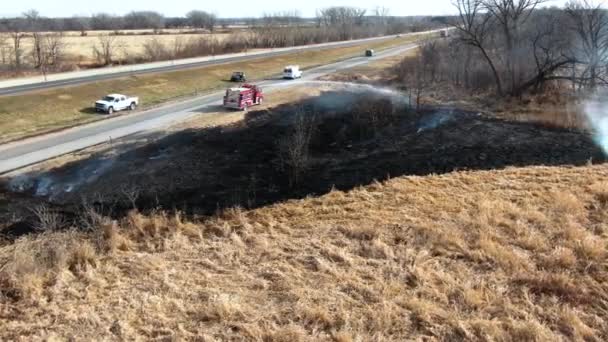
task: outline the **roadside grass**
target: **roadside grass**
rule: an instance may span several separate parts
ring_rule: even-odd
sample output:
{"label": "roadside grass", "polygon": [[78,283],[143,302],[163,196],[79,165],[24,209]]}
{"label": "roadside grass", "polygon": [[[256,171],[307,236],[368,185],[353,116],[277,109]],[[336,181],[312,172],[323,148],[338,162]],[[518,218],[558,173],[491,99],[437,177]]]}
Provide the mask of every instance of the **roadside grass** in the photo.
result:
{"label": "roadside grass", "polygon": [[394,79],[397,76],[394,72],[394,68],[405,58],[412,58],[418,55],[420,49],[411,49],[403,54],[384,58],[376,60],[367,64],[344,70],[322,77],[326,80],[359,82],[362,83],[376,82],[381,83],[387,83]]}
{"label": "roadside grass", "polygon": [[385,70],[389,67],[394,65],[400,62],[403,58],[417,56],[419,52],[419,48],[414,49],[406,50],[403,54],[387,57],[382,58],[378,58],[366,64],[354,67],[347,70],[355,70],[353,71],[361,70]]}
{"label": "roadside grass", "polygon": [[218,90],[228,86],[226,80],[234,70],[244,70],[250,79],[262,79],[275,75],[287,64],[299,64],[304,69],[361,55],[363,47],[381,50],[413,42],[424,37],[420,35],[409,35],[376,43],[367,43],[355,46],[315,51],[308,51],[244,62],[232,63],[173,72],[128,77],[76,86],[60,88],[13,96],[0,97],[0,143],[102,119],[106,117],[93,112],[91,106],[95,100],[108,93],[124,93],[140,97],[144,109],[170,100]]}
{"label": "roadside grass", "polygon": [[[165,132],[172,131],[174,132],[186,129],[196,129],[223,126],[233,124],[245,119],[246,113],[243,111],[227,111],[219,106],[204,109],[201,113],[205,114],[192,117],[185,121],[178,122],[162,130]],[[289,103],[300,102],[307,98],[320,95],[323,89],[329,89],[322,86],[314,85],[303,85],[301,86],[273,90],[272,95],[262,104],[255,107],[255,111],[269,110],[280,105],[284,105]]]}

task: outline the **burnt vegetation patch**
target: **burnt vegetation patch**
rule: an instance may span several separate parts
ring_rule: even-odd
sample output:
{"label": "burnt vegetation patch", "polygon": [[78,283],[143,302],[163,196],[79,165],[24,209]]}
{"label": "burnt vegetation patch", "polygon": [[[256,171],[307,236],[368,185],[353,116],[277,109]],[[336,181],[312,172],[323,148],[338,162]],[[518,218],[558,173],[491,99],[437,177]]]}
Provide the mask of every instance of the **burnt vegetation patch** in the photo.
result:
{"label": "burnt vegetation patch", "polygon": [[[50,199],[49,205],[76,213],[81,211],[83,200],[114,216],[121,216],[135,207],[141,210],[179,210],[192,215],[208,215],[234,206],[253,208],[281,201],[325,194],[333,189],[347,190],[379,180],[406,175],[428,175],[468,169],[475,170],[499,169],[511,166],[552,165],[581,165],[604,162],[606,158],[586,132],[546,127],[537,124],[500,121],[479,114],[451,108],[427,108],[416,113],[397,101],[374,95],[328,91],[317,97],[294,104],[280,106],[267,110],[248,113],[243,121],[230,126],[180,131],[112,158],[111,167],[98,172],[89,170],[88,164],[101,164],[95,158],[71,163],[42,175],[28,175],[33,185],[24,191],[34,195],[37,191],[36,186],[43,179],[48,189],[43,198]],[[70,183],[66,192],[66,175],[78,175],[79,183]],[[77,170],[87,170],[87,177]]]}

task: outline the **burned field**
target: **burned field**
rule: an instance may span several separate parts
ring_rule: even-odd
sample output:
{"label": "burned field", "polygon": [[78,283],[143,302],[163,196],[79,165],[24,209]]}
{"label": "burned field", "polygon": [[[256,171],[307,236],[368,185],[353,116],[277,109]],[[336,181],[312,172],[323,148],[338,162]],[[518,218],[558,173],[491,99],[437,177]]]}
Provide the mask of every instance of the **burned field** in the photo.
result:
{"label": "burned field", "polygon": [[[23,206],[43,203],[60,208],[67,218],[66,222],[76,219],[83,203],[93,204],[114,216],[121,216],[134,207],[144,211],[159,209],[182,211],[193,216],[208,215],[229,207],[254,208],[285,200],[325,194],[333,189],[347,190],[379,180],[406,175],[428,175],[468,169],[497,169],[513,166],[552,165],[580,165],[605,162],[605,157],[587,133],[546,127],[535,124],[505,122],[482,115],[450,108],[429,108],[420,113],[414,113],[398,100],[372,94],[328,91],[317,97],[263,111],[250,112],[243,121],[230,126],[184,130],[117,154],[113,151],[103,151],[91,158],[70,163],[44,173],[32,173],[9,181],[6,186],[18,194],[11,194],[12,206]],[[27,209],[21,209],[24,219],[4,230],[8,233],[27,232],[27,223],[35,219]]]}

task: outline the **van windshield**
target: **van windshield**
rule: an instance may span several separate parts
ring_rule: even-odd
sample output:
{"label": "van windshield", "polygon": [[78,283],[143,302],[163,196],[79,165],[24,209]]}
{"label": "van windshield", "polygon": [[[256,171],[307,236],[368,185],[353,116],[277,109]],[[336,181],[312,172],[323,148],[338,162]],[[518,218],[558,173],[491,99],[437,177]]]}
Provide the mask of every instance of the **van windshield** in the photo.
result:
{"label": "van windshield", "polygon": [[287,73],[291,73],[292,71],[292,69],[288,68],[284,69],[284,72]]}
{"label": "van windshield", "polygon": [[113,102],[114,101],[114,97],[108,96],[106,96],[101,100],[109,102]]}

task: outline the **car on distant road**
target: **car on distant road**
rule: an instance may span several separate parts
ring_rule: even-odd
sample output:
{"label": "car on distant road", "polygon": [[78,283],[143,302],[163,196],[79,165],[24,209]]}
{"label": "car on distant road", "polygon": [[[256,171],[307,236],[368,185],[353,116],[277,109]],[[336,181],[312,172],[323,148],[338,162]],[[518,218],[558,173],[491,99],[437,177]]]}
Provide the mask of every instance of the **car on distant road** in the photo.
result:
{"label": "car on distant road", "polygon": [[368,49],[367,51],[366,49],[365,56],[368,57],[373,57],[375,53],[376,52],[372,49]]}
{"label": "car on distant road", "polygon": [[302,76],[302,72],[299,67],[300,66],[295,65],[285,66],[283,73],[283,78],[286,79],[294,79],[301,78]]}
{"label": "car on distant road", "polygon": [[139,104],[139,97],[130,97],[125,95],[119,94],[110,94],[105,96],[100,100],[95,102],[95,111],[99,112],[103,112],[108,114],[112,114],[115,112],[128,109],[129,110],[134,110]]}
{"label": "car on distant road", "polygon": [[234,71],[230,79],[231,82],[246,82],[247,80],[245,73],[240,71],[236,71],[235,73]]}

